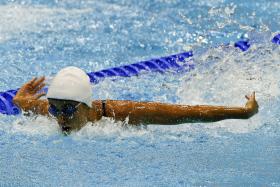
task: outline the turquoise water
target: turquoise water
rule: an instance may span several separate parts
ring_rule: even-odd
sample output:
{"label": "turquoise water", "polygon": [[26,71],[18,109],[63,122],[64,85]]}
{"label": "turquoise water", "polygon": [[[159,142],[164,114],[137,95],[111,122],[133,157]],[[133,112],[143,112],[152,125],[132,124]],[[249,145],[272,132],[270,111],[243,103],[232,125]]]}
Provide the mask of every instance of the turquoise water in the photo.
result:
{"label": "turquoise water", "polygon": [[[186,1],[157,0],[153,1],[68,1],[0,1],[0,64],[1,72],[0,91],[17,88],[34,76],[46,75],[50,79],[61,68],[70,65],[78,66],[89,72],[189,50],[194,50],[193,62],[196,66],[195,70],[189,73],[143,74],[137,77],[119,79],[115,81],[106,80],[97,85],[93,85],[94,99],[127,99],[186,104],[245,105],[244,95],[256,90],[260,108],[259,114],[248,120],[227,120],[215,123],[199,124],[185,124],[174,126],[150,126],[137,128],[125,127],[106,118],[95,124],[89,124],[79,132],[74,133],[67,137],[62,136],[55,121],[42,117],[8,116],[0,115],[0,186],[162,186],[280,186],[280,145],[279,127],[280,85],[279,79],[280,69],[280,48],[269,41],[280,30],[280,1]],[[233,47],[219,46],[225,43],[232,43],[246,36],[252,40],[252,45],[249,51],[243,53]]]}

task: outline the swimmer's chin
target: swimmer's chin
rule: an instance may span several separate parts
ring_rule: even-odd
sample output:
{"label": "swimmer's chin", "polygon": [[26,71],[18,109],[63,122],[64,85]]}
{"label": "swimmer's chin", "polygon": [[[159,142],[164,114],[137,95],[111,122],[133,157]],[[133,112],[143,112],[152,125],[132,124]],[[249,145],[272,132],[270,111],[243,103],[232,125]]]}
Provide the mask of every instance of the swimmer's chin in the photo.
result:
{"label": "swimmer's chin", "polygon": [[65,135],[69,135],[73,132],[79,131],[80,129],[81,128],[76,128],[69,126],[64,125],[60,125],[60,128],[63,134]]}
{"label": "swimmer's chin", "polygon": [[65,135],[69,135],[72,131],[73,129],[71,127],[65,126],[60,126],[60,128],[63,134]]}

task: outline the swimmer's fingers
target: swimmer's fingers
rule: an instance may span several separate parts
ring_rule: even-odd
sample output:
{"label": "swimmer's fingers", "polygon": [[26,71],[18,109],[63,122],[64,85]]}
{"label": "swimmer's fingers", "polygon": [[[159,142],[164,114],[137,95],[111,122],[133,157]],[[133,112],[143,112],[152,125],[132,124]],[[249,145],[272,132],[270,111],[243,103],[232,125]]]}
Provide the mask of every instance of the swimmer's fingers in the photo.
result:
{"label": "swimmer's fingers", "polygon": [[255,92],[253,92],[252,95],[253,100],[255,100]]}
{"label": "swimmer's fingers", "polygon": [[41,84],[37,86],[37,87],[33,89],[34,94],[35,93],[42,89],[46,84],[45,83],[41,83]]}
{"label": "swimmer's fingers", "polygon": [[23,88],[31,88],[33,84],[36,80],[38,78],[35,77],[33,78],[29,81],[25,83],[22,87]]}
{"label": "swimmer's fingers", "polygon": [[26,84],[30,85],[34,85],[33,84],[37,79],[37,77],[32,78],[29,82],[26,83]]}
{"label": "swimmer's fingers", "polygon": [[35,81],[32,82],[32,86],[33,88],[37,88],[39,86],[45,81],[45,77],[44,76],[37,79],[36,77]]}
{"label": "swimmer's fingers", "polygon": [[18,94],[23,96],[24,95],[33,94],[35,93],[42,88],[43,85],[38,88],[37,87],[42,84],[42,82],[46,79],[43,77],[39,78],[35,77],[29,81],[22,86],[18,91]]}
{"label": "swimmer's fingers", "polygon": [[29,81],[25,83],[22,87],[23,88],[28,89],[32,89],[34,84],[37,80],[37,77],[32,78],[30,81]]}
{"label": "swimmer's fingers", "polygon": [[34,78],[27,82],[18,90],[17,95],[26,95],[26,93],[28,93],[33,89],[32,86],[33,82],[36,81],[36,77],[34,77]]}
{"label": "swimmer's fingers", "polygon": [[255,93],[254,91],[251,95],[247,95],[245,96],[247,100],[255,100]]}
{"label": "swimmer's fingers", "polygon": [[40,93],[39,93],[34,96],[35,99],[39,99],[41,97],[46,95],[46,93],[44,92]]}

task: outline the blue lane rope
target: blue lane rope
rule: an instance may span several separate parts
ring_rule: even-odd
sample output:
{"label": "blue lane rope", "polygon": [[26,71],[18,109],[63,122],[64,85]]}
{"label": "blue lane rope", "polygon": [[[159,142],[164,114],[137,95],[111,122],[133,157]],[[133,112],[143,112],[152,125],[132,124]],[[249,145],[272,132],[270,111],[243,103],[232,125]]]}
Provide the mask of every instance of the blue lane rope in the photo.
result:
{"label": "blue lane rope", "polygon": [[250,44],[248,40],[242,41],[244,40],[242,40],[237,42],[233,45],[236,47],[242,50],[242,51],[246,51],[250,48]]}
{"label": "blue lane rope", "polygon": [[280,45],[280,34],[278,34],[274,36],[272,40],[273,43]]}
{"label": "blue lane rope", "polygon": [[137,63],[122,66],[118,67],[110,68],[95,72],[88,73],[91,82],[96,84],[101,80],[102,80],[106,77],[113,77],[117,76],[122,77],[129,77],[139,75],[141,71],[156,72],[164,73],[168,70],[172,69],[176,69],[179,70],[186,66],[192,66],[192,64],[188,64],[186,60],[187,59],[193,56],[192,50],[188,52],[185,52],[165,57],[163,57],[146,61],[142,61]]}
{"label": "blue lane rope", "polygon": [[[194,55],[192,51],[187,51],[189,52],[185,52],[164,57],[153,59],[147,61],[143,61],[127,65],[122,65],[124,66],[110,68],[95,72],[88,73],[89,78],[92,83],[96,84],[107,77],[129,77],[139,75],[142,71],[153,72],[158,72],[163,73],[171,69],[179,71],[186,67],[189,67],[189,69],[193,69],[194,65],[187,60]],[[13,104],[13,97],[17,94],[18,89],[13,90],[9,90],[5,92],[0,92],[0,113],[8,115],[16,115],[21,113],[21,110],[17,106]],[[241,40],[234,43],[234,47],[238,48],[243,51],[247,51],[250,47],[250,40]],[[280,34],[276,34],[270,42],[280,45]],[[48,91],[46,87],[44,91]]]}

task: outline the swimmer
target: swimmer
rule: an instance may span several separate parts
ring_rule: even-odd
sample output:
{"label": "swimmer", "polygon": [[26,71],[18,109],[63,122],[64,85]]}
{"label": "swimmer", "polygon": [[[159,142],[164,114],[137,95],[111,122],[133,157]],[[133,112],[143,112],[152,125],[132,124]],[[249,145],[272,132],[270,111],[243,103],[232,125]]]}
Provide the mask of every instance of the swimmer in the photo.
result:
{"label": "swimmer", "polygon": [[[255,98],[255,93],[246,96],[247,101],[244,107],[208,106],[210,105],[195,105],[195,106],[171,104],[155,102],[143,102],[119,100],[96,100],[92,101],[92,90],[90,80],[86,73],[79,68],[70,66],[59,71],[52,81],[48,89],[48,93],[39,92],[45,85],[45,77],[34,78],[21,87],[12,101],[24,111],[33,113],[39,115],[43,115],[55,118],[61,128],[62,132],[67,133],[81,129],[88,122],[95,122],[99,120],[103,117],[108,117],[118,121],[128,122],[128,124],[136,125],[141,124],[146,125],[151,124],[172,125],[184,123],[199,122],[213,122],[228,119],[247,119],[258,112],[258,104]],[[39,99],[46,94],[47,99]]]}

